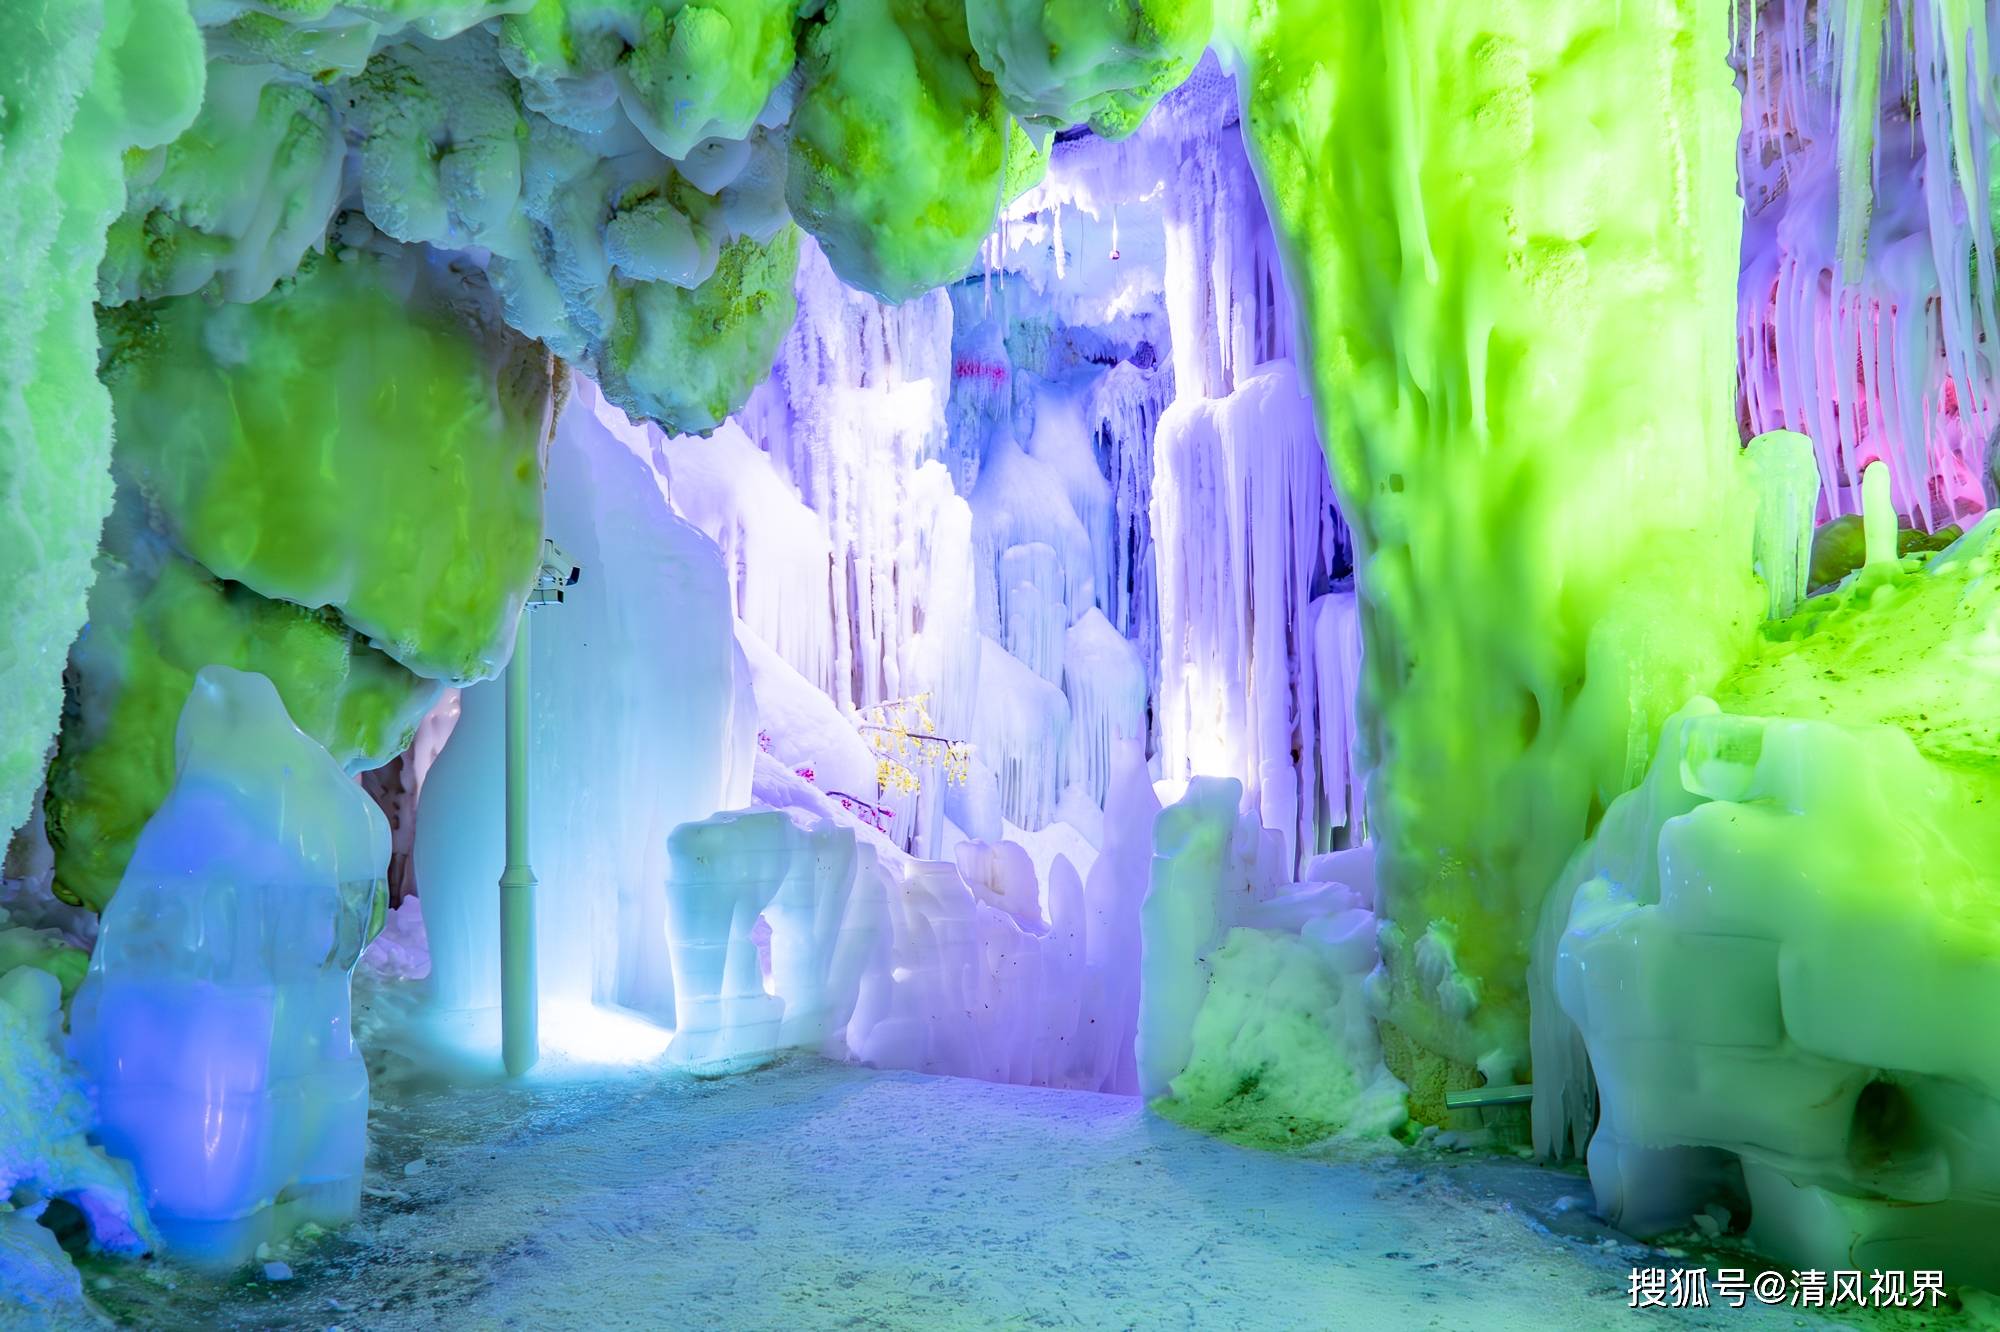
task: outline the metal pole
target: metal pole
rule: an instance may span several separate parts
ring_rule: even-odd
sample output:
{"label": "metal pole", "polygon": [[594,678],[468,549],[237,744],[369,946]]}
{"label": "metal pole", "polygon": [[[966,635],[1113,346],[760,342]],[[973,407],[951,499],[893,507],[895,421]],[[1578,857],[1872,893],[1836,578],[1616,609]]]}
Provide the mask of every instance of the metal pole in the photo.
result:
{"label": "metal pole", "polygon": [[523,607],[512,657],[506,669],[505,775],[505,866],[499,882],[503,1061],[508,1076],[520,1076],[538,1061],[537,969],[535,939],[535,876],[529,864],[529,776],[531,706],[530,701],[531,609]]}

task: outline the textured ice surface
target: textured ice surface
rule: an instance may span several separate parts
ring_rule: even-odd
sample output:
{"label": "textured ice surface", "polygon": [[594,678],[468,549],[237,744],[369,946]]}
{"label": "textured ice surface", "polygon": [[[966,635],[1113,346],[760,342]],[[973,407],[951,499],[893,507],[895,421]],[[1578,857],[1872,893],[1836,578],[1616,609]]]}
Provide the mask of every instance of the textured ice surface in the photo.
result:
{"label": "textured ice surface", "polygon": [[998,91],[974,57],[962,11],[917,0],[845,0],[808,31],[801,52],[804,83],[791,118],[792,143],[786,196],[794,216],[818,239],[834,269],[850,285],[889,300],[904,300],[957,277],[996,215],[1011,123]]}
{"label": "textured ice surface", "polygon": [[[1545,918],[1542,964],[1595,1074],[1600,1116],[1588,1148],[1592,1178],[1605,1214],[1632,1233],[1657,1233],[1713,1201],[1749,1213],[1752,1238],[1769,1253],[1806,1266],[1943,1267],[1957,1280],[1995,1281],[1991,1236],[2000,1195],[1990,1164],[2000,1091],[1991,1042],[1961,1015],[1983,1010],[2000,981],[1994,937],[1993,740],[1994,516],[1950,550],[1928,561],[1871,565],[1835,593],[1807,601],[1795,617],[1766,626],[1753,657],[1720,685],[1717,705],[1699,697],[1668,724],[1645,784],[1615,802]],[[1588,1121],[1580,1054],[1545,1009],[1537,1018],[1537,1131],[1559,1147]]]}
{"label": "textured ice surface", "polygon": [[348,1033],[350,972],[386,906],[387,825],[379,809],[327,753],[292,724],[274,687],[260,675],[209,666],[198,674],[177,731],[177,771],[173,789],[141,835],[71,1013],[72,1049],[97,1090],[100,1141],[136,1165],[151,1216],[170,1252],[195,1263],[231,1267],[299,1223],[346,1221],[359,1203],[368,1099],[367,1074]]}
{"label": "textured ice surface", "polygon": [[48,779],[46,808],[59,888],[94,909],[111,899],[141,829],[165,797],[174,777],[174,731],[196,674],[205,665],[220,665],[260,673],[275,685],[291,719],[352,773],[383,763],[404,746],[439,690],[435,682],[422,680],[356,635],[333,614],[259,596],[241,583],[224,582],[171,549],[142,523],[143,502],[128,489],[107,525],[90,599],[91,624],[69,654],[75,696]]}
{"label": "textured ice surface", "polygon": [[[129,1164],[108,1157],[85,1137],[94,1129],[94,1108],[83,1071],[64,1056],[59,983],[45,971],[22,966],[0,975],[0,1183],[13,1203],[7,1221],[35,1222],[51,1199],[61,1199],[78,1208],[88,1222],[93,1243],[109,1251],[131,1255],[150,1248],[155,1238]],[[0,1262],[12,1293],[11,1265]],[[31,1307],[34,1295],[23,1286]],[[58,1252],[56,1262],[68,1265]]]}
{"label": "textured ice surface", "polygon": [[197,296],[123,307],[105,315],[106,381],[118,407],[120,472],[153,504],[174,544],[217,576],[308,608],[333,607],[347,623],[419,675],[456,681],[485,679],[501,666],[540,553],[541,489],[539,454],[552,401],[548,354],[498,326],[490,292],[477,274],[348,249],[309,265],[288,288],[251,305],[211,303]]}
{"label": "textured ice surface", "polygon": [[1216,399],[1181,398],[1160,418],[1152,519],[1158,569],[1163,662],[1159,691],[1161,772],[1167,778],[1240,773],[1267,826],[1281,831],[1293,867],[1325,848],[1320,830],[1337,826],[1325,811],[1347,806],[1348,764],[1327,769],[1318,738],[1323,729],[1346,731],[1346,673],[1331,676],[1335,716],[1325,716],[1310,606],[1335,574],[1342,531],[1334,511],[1310,406],[1290,363],[1279,360]]}
{"label": "textured ice surface", "polygon": [[0,285],[0,554],[0,584],[9,589],[0,616],[0,697],[6,700],[6,726],[0,730],[0,826],[10,831],[25,820],[58,721],[65,650],[83,624],[96,536],[112,502],[110,400],[96,379],[97,340],[91,303],[106,230],[125,203],[120,154],[171,140],[197,112],[202,84],[201,38],[180,0],[24,0],[0,11],[0,102],[7,110],[7,143],[0,157],[0,253],[8,257]]}
{"label": "textured ice surface", "polygon": [[1156,100],[1186,79],[1207,40],[1210,26],[1210,0],[1152,0],[1148,3],[1068,3],[1063,0],[985,0],[967,7],[970,38],[983,66],[992,73],[1016,116],[1045,133],[1086,120],[1100,134],[1115,137],[1131,132]]}
{"label": "textured ice surface", "polygon": [[[1526,962],[1535,909],[1599,809],[1638,777],[1662,719],[1733,663],[1762,603],[1750,570],[1750,506],[1731,406],[1729,343],[1741,227],[1733,155],[1739,123],[1730,90],[1728,6],[1606,7],[1592,0],[1554,0],[1471,24],[1450,0],[1293,0],[1237,11],[1245,131],[1298,301],[1301,378],[1311,390],[1366,601],[1361,751],[1377,763],[1369,776],[1370,834],[1378,848],[1390,1018],[1417,1044],[1497,1076],[1526,1070]],[[1456,965],[1479,995],[1466,1018],[1446,1013],[1415,954],[1434,920],[1457,924]]]}

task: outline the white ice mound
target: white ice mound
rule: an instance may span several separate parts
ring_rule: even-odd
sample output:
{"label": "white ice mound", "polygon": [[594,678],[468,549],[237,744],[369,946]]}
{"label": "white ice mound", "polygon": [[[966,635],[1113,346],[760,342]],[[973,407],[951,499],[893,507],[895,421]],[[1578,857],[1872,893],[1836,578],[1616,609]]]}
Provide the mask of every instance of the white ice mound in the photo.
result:
{"label": "white ice mound", "polygon": [[13,1207],[0,1218],[0,1286],[28,1315],[54,1318],[53,1309],[82,1296],[77,1276],[50,1233],[35,1223],[52,1200],[65,1200],[84,1213],[96,1248],[137,1254],[153,1242],[129,1166],[112,1160],[85,1139],[92,1118],[89,1098],[80,1072],[61,1056],[60,983],[49,973],[25,965],[0,976],[0,1192]]}
{"label": "white ice mound", "polygon": [[[801,829],[785,812],[758,810],[725,813],[677,828],[667,841],[672,868],[667,888],[667,942],[672,958],[676,1023],[668,1057],[709,1073],[752,1065],[785,1048],[819,1048],[848,1025],[866,963],[880,951],[884,934],[882,894],[872,847],[858,846],[852,830],[825,819]],[[768,931],[768,979],[755,935],[760,918]]]}
{"label": "white ice mound", "polygon": [[96,1082],[103,1145],[136,1164],[147,1206],[169,1251],[203,1265],[234,1266],[299,1223],[345,1221],[358,1206],[365,1145],[368,1080],[349,1033],[350,974],[385,902],[390,833],[380,810],[322,747],[294,727],[273,685],[263,676],[211,665],[200,672],[179,720],[175,784],[144,830],[116,895],[104,914],[97,949],[72,1011],[73,1052]]}

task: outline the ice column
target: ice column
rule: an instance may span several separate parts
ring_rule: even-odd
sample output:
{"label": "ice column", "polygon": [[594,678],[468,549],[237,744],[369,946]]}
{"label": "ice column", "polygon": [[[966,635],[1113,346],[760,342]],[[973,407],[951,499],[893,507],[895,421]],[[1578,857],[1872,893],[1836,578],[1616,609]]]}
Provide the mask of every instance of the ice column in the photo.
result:
{"label": "ice column", "polygon": [[1744,9],[1737,56],[1745,72],[1740,169],[1746,218],[1741,249],[1737,349],[1743,418],[1752,433],[1788,428],[1811,437],[1818,458],[1826,517],[1857,513],[1863,464],[1879,456],[1891,471],[1894,506],[1914,524],[1932,530],[1976,516],[1987,504],[1988,442],[1995,427],[1991,219],[1985,188],[1992,131],[1989,106],[1970,90],[1986,86],[1968,63],[1984,64],[1983,6],[1922,2],[1894,7],[1865,0],[1817,8],[1806,0],[1770,0]]}
{"label": "ice column", "polygon": [[[832,697],[842,706],[858,708],[929,689],[936,690],[933,712],[948,729],[965,726],[968,706],[950,695],[970,685],[975,651],[968,634],[950,649],[937,644],[939,676],[906,679],[901,652],[922,626],[950,623],[955,607],[933,585],[950,574],[936,566],[964,554],[932,546],[931,526],[954,497],[943,463],[945,408],[950,389],[951,305],[942,290],[892,307],[840,283],[815,243],[802,239],[797,279],[798,315],[767,381],[736,419],[789,477],[803,503],[824,519],[831,544]],[[784,653],[783,639],[752,621],[760,636]],[[809,663],[792,660],[803,675],[818,680]]]}
{"label": "ice column", "polygon": [[[1232,40],[1242,61],[1246,133],[1299,301],[1302,354],[1363,589],[1362,752],[1376,756],[1367,791],[1385,922],[1385,999],[1394,1023],[1420,1048],[1504,1078],[1525,1068],[1527,935],[1537,907],[1593,815],[1640,775],[1663,717],[1732,662],[1763,605],[1751,575],[1751,506],[1731,410],[1731,328],[1741,224],[1732,159],[1741,110],[1731,88],[1727,5],[1617,6],[1570,0],[1488,12],[1476,25],[1450,0],[1303,0],[1246,10]],[[1454,964],[1480,997],[1469,1016],[1453,1017],[1416,965],[1415,948],[1440,918],[1458,925]]]}

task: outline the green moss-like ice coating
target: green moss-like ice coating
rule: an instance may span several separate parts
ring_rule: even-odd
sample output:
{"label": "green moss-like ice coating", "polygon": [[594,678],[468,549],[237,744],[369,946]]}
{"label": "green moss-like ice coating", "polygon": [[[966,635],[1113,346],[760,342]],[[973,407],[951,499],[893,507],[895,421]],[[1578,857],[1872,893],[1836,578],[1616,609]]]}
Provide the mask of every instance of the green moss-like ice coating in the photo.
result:
{"label": "green moss-like ice coating", "polygon": [[[1792,617],[1765,625],[1749,658],[1715,687],[1714,698],[1725,711],[1761,716],[1815,718],[1850,726],[1893,725],[1908,734],[1919,752],[1938,761],[2000,770],[2000,744],[1992,720],[2000,714],[2000,672],[1994,669],[1986,636],[2000,620],[2000,587],[1993,582],[2000,517],[1990,516],[1942,554],[1905,544],[1924,553],[1866,568],[1836,590],[1807,600]],[[1906,537],[1923,540],[1928,534],[1907,532]]]}
{"label": "green moss-like ice coating", "polygon": [[523,86],[528,104],[560,123],[591,129],[602,123],[603,108],[615,97],[633,124],[662,155],[680,160],[706,138],[744,139],[793,64],[795,0],[708,0],[707,4],[654,0],[540,0],[530,9],[500,22],[500,53]]}
{"label": "green moss-like ice coating", "polygon": [[1185,80],[1209,40],[1211,14],[1209,0],[968,0],[966,16],[970,39],[983,67],[991,73],[1014,115],[1047,131],[1086,121],[1100,134],[1114,139],[1132,132],[1157,100]]}
{"label": "green moss-like ice coating", "polygon": [[722,249],[712,276],[691,290],[660,282],[619,286],[616,324],[599,371],[607,394],[678,432],[708,431],[721,423],[768,373],[777,348],[796,312],[792,285],[797,263],[798,230],[788,226],[767,246],[742,236]]}
{"label": "green moss-like ice coating", "polygon": [[1992,515],[1942,555],[1872,562],[1842,587],[1764,629],[1751,659],[1666,724],[1658,757],[1643,786],[1615,801],[1552,904],[1560,944],[1546,953],[1561,1007],[1585,1043],[1599,1095],[1588,1160],[1601,1214],[1637,1236],[1685,1225],[1689,1212],[1749,1185],[1752,1241],[1789,1264],[1832,1266],[1863,1250],[1889,1263],[1928,1262],[1990,1281],[1993,1210],[1981,1183],[2000,1103],[2000,1049],[1967,1014],[1984,1013],[2000,990],[2000,842],[1992,810],[2000,801],[2000,676],[1991,647],[2000,624],[2000,516]]}
{"label": "green moss-like ice coating", "polygon": [[56,856],[56,889],[67,898],[101,910],[118,886],[136,837],[172,786],[176,723],[198,670],[216,663],[269,676],[295,722],[353,772],[379,765],[406,747],[416,724],[435,700],[438,688],[359,640],[335,615],[264,598],[240,585],[220,583],[195,564],[170,553],[137,554],[115,520],[90,601],[91,623],[71,654],[78,681],[78,710],[67,719],[47,789],[46,820]]}
{"label": "green moss-like ice coating", "polygon": [[1740,119],[1729,66],[1728,7],[1692,0],[1640,6],[1548,0],[1468,10],[1448,0],[1242,0],[1237,24],[1252,153],[1286,248],[1333,476],[1355,536],[1364,621],[1364,750],[1373,762],[1369,820],[1378,840],[1390,1016],[1424,1046],[1505,1079],[1526,1073],[1526,945],[1539,903],[1600,809],[1641,777],[1662,718],[1735,662],[1763,601],[1750,572],[1751,502],[1736,460],[1731,343],[1740,221],[1732,158]]}
{"label": "green moss-like ice coating", "polygon": [[203,74],[201,40],[182,0],[9,0],[0,6],[0,331],[0,588],[0,827],[11,831],[27,814],[59,716],[64,653],[83,621],[97,535],[111,502],[109,400],[95,378],[97,347],[92,302],[105,233],[125,203],[120,157],[130,146],[150,147],[179,134],[200,105]]}
{"label": "green moss-like ice coating", "polygon": [[807,31],[802,56],[808,82],[794,110],[787,196],[795,221],[817,239],[836,273],[850,285],[891,301],[904,300],[961,276],[997,214],[1009,121],[998,90],[973,56],[962,0],[832,0],[821,22]]}
{"label": "green moss-like ice coating", "polygon": [[548,386],[546,360],[502,329],[482,338],[465,311],[440,305],[454,283],[476,292],[477,276],[441,276],[442,295],[411,287],[412,268],[351,250],[309,263],[297,277],[254,305],[211,305],[194,297],[123,307],[106,315],[107,379],[116,403],[120,469],[155,504],[172,540],[209,570],[269,597],[338,610],[347,622],[417,674],[456,681],[484,679],[505,663],[519,611],[538,564],[541,535],[541,443]]}
{"label": "green moss-like ice coating", "polygon": [[110,232],[105,260],[99,271],[100,301],[111,306],[135,299],[191,293],[217,277],[220,294],[231,301],[255,301],[278,279],[294,271],[307,251],[321,243],[338,200],[346,148],[330,104],[321,90],[274,67],[215,62],[211,67],[201,113],[191,127],[167,147],[126,159],[127,208]]}

